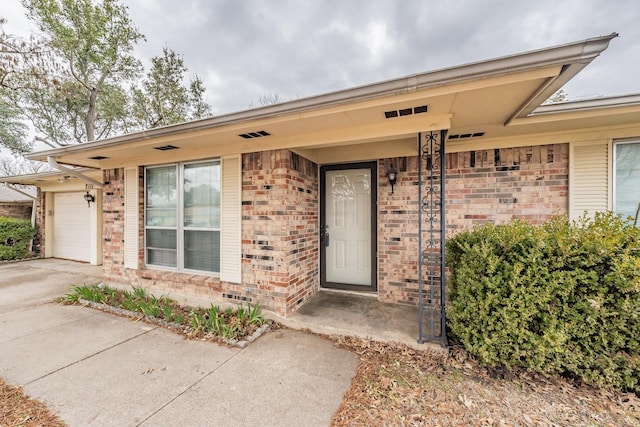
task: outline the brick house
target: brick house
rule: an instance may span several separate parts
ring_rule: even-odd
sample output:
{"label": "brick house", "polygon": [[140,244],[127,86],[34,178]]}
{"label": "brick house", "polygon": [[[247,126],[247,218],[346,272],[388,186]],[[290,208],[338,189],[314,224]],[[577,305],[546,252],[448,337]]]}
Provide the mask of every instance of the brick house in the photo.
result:
{"label": "brick house", "polygon": [[36,198],[36,189],[32,187],[16,187],[0,186],[0,217],[7,217],[30,220],[32,219],[34,201]]}
{"label": "brick house", "polygon": [[[608,47],[615,34],[565,45],[464,65],[260,108],[27,155],[29,159],[53,162],[61,171],[56,174],[1,179],[40,186],[39,213],[46,256],[61,256],[52,247],[67,234],[77,234],[70,223],[51,231],[60,215],[60,203],[72,203],[90,219],[82,253],[94,254],[87,261],[103,265],[105,280],[134,284],[161,291],[206,297],[216,301],[255,302],[285,317],[323,288],[334,288],[373,294],[383,302],[416,304],[418,299],[418,255],[425,235],[436,229],[419,225],[434,218],[424,208],[442,205],[437,201],[425,202],[437,188],[443,192],[447,234],[489,222],[502,223],[518,217],[538,224],[556,214],[582,215],[584,211],[609,210],[630,213],[639,203],[640,173],[631,159],[640,159],[640,94],[546,105],[540,105]],[[442,153],[443,175],[432,179],[438,154],[423,145],[434,141]],[[87,205],[86,194],[96,199]]]}

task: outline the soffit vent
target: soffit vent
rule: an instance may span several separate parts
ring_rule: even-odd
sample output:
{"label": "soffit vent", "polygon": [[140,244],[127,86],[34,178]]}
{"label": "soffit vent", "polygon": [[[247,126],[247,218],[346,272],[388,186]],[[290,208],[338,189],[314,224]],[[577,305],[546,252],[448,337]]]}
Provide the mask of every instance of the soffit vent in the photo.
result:
{"label": "soffit vent", "polygon": [[98,156],[89,157],[90,160],[102,160],[110,158],[108,157],[102,156],[100,155],[96,155]]}
{"label": "soffit vent", "polygon": [[390,118],[401,117],[416,114],[426,113],[428,110],[427,104],[422,106],[410,107],[397,110],[385,111],[385,118],[389,119]]}
{"label": "soffit vent", "polygon": [[485,132],[474,132],[476,133],[457,134],[453,134],[448,136],[448,140],[476,138],[481,137],[485,135]]}
{"label": "soffit vent", "polygon": [[247,139],[257,138],[264,137],[272,135],[264,130],[260,130],[262,131],[243,133],[245,134],[239,134],[240,137]]}
{"label": "soffit vent", "polygon": [[164,145],[166,146],[152,147],[155,149],[161,151],[167,151],[172,150],[180,148],[179,147],[171,145]]}

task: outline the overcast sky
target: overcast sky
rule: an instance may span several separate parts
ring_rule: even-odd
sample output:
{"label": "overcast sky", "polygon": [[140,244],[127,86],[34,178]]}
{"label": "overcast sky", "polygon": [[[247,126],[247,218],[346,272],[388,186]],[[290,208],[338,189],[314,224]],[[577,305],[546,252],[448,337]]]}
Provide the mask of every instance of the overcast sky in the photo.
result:
{"label": "overcast sky", "polygon": [[[618,32],[620,37],[613,40],[607,50],[564,88],[572,100],[590,97],[640,93],[640,2],[636,0],[485,0],[481,1],[389,0],[124,0],[134,22],[147,39],[136,50],[147,68],[149,58],[161,54],[164,44],[182,54],[188,68],[204,80],[208,99],[216,115],[247,109],[266,93],[277,93],[281,100],[290,100],[427,71],[538,49]],[[19,0],[2,0],[0,15],[8,19],[5,32],[28,35],[29,25]]]}

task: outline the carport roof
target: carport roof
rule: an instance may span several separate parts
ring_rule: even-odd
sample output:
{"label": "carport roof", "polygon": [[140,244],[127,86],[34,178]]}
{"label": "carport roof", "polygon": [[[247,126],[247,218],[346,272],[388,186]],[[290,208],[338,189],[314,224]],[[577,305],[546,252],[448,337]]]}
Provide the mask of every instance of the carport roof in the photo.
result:
{"label": "carport roof", "polygon": [[[264,107],[110,138],[78,145],[27,154],[28,159],[44,161],[50,156],[63,164],[105,169],[117,167],[195,159],[215,155],[234,154],[281,148],[304,150],[411,138],[416,132],[437,129],[449,129],[451,134],[483,133],[491,137],[509,136],[526,128],[514,124],[527,124],[530,118],[539,116],[536,108],[608,47],[609,42],[618,35],[612,34],[567,44],[415,75]],[[564,113],[548,108],[541,113]]]}
{"label": "carport roof", "polygon": [[[0,186],[0,203],[5,203],[9,204],[14,203],[18,204],[23,203],[31,203],[33,199],[37,194],[37,190],[33,187],[26,187],[20,188],[16,191],[10,188],[4,186]],[[31,197],[27,196],[31,194]]]}
{"label": "carport roof", "polygon": [[[69,184],[76,184],[84,187],[84,181],[66,171],[48,171],[36,173],[12,176],[0,177],[0,183],[28,185],[38,187],[50,187],[54,186],[69,187]],[[84,175],[94,179],[102,179],[102,173],[100,170],[91,168],[74,168],[73,171]]]}

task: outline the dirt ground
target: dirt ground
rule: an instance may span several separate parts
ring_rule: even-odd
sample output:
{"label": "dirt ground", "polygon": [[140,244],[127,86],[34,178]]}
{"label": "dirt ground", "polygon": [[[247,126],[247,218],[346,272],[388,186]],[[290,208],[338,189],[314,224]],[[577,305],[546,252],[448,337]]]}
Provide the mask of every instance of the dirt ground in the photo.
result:
{"label": "dirt ground", "polygon": [[604,391],[558,379],[550,379],[526,373],[492,372],[481,367],[461,349],[453,349],[449,357],[433,353],[419,352],[402,345],[377,343],[351,337],[333,337],[338,346],[354,351],[361,359],[357,373],[332,421],[332,426],[634,426],[640,426],[640,399],[634,394],[623,394]]}

